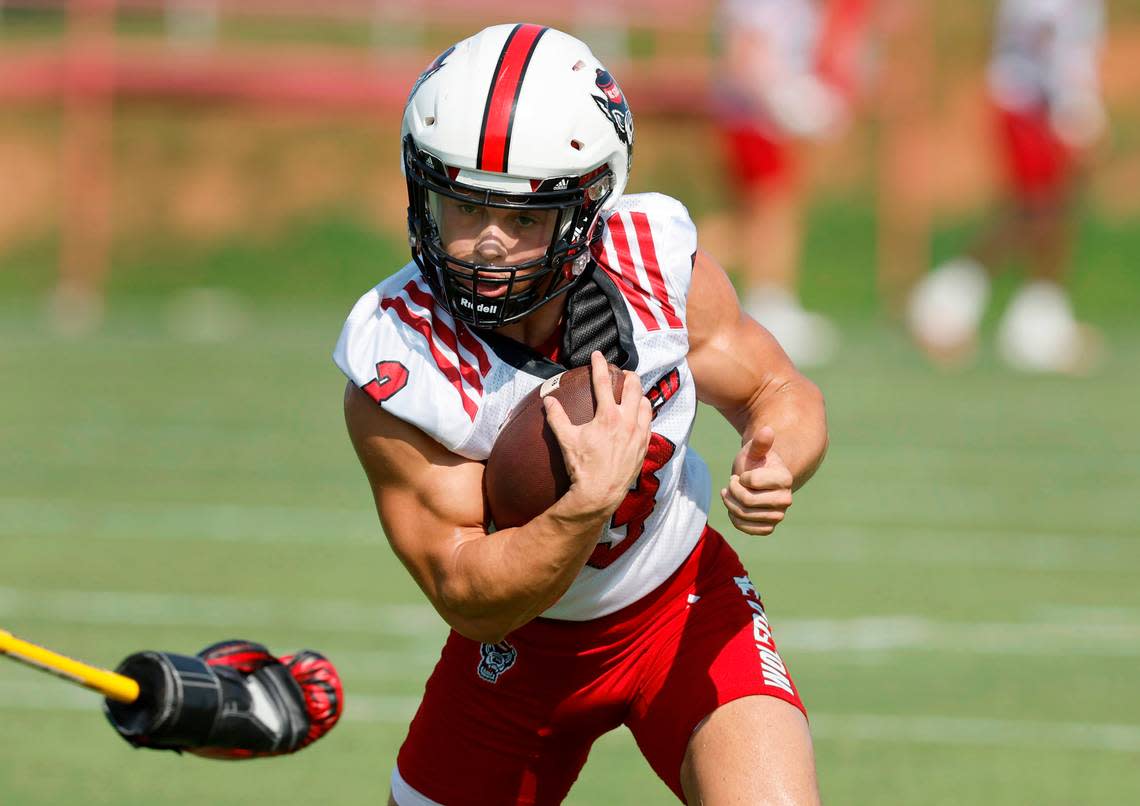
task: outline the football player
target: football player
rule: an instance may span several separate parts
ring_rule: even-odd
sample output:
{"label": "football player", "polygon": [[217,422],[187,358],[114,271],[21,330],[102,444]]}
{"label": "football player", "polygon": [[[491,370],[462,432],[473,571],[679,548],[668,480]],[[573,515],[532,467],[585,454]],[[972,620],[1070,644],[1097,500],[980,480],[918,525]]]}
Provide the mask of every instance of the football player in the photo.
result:
{"label": "football player", "polygon": [[[770,333],[741,311],[726,273],[698,246],[695,228],[683,204],[662,194],[625,194],[636,131],[622,88],[584,43],[550,27],[522,24],[492,26],[442,52],[413,86],[402,120],[402,160],[407,183],[410,262],[362,296],[348,316],[333,356],[348,378],[343,402],[348,431],[371,487],[382,526],[396,555],[452,629],[391,772],[391,804],[554,804],[566,797],[596,737],[625,723],[654,770],[679,798],[691,803],[818,802],[811,740],[803,704],[777,648],[761,597],[727,541],[707,525],[713,480],[689,442],[698,399],[717,407],[742,436],[732,467],[716,473],[718,495],[734,527],[747,535],[770,535],[784,518],[793,495],[821,463],[827,440],[822,394],[795,369]],[[598,410],[591,422],[575,427],[549,397],[546,414],[572,481],[566,495],[524,526],[495,530],[483,496],[484,463],[507,416],[523,397],[560,371],[591,365]],[[621,404],[609,392],[608,361],[625,371]]]}
{"label": "football player", "polygon": [[1023,258],[1028,275],[1002,316],[997,334],[999,355],[1013,368],[1029,372],[1083,373],[1097,363],[1100,334],[1076,320],[1065,287],[1072,236],[1072,207],[1088,152],[1105,127],[1105,115],[1099,92],[1098,53],[1105,23],[1102,0],[1003,0],[997,10],[994,44],[988,71],[989,93],[995,113],[994,131],[1002,154],[1011,209],[980,237],[968,253],[938,266],[915,287],[907,309],[908,326],[919,345],[938,363],[955,365],[967,362],[975,353],[977,330],[989,298],[990,276],[1009,257]]}
{"label": "football player", "polygon": [[714,109],[723,142],[728,176],[736,198],[735,220],[740,261],[745,273],[744,307],[771,332],[798,366],[811,366],[828,362],[838,345],[836,328],[821,314],[803,310],[797,292],[806,200],[804,161],[811,144],[835,135],[843,128],[863,79],[865,40],[873,3],[869,0],[726,0],[721,4],[719,26],[722,56],[714,81]]}

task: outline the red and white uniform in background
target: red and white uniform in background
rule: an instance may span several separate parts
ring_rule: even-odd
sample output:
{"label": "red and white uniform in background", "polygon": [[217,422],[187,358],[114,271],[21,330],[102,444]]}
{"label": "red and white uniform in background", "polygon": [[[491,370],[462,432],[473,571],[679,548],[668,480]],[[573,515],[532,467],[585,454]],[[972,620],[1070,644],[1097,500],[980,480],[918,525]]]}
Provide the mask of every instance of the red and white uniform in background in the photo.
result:
{"label": "red and white uniform in background", "polygon": [[723,129],[735,179],[745,188],[780,184],[795,178],[795,168],[786,141],[797,138],[819,138],[840,127],[865,79],[867,31],[873,0],[725,0],[721,7],[719,26],[727,61],[714,89],[716,112]]}
{"label": "red and white uniform in background", "polygon": [[1101,0],[1003,0],[997,11],[993,51],[988,71],[989,91],[999,117],[1009,175],[1018,193],[1029,197],[1058,190],[1068,178],[1073,166],[1074,152],[1091,144],[1104,128],[1104,112],[1099,90],[1098,60],[1104,29],[1104,7]]}
{"label": "red and white uniform in background", "polygon": [[[607,300],[626,368],[638,373],[655,410],[651,441],[642,472],[575,582],[554,606],[498,644],[479,644],[452,632],[401,750],[392,789],[399,804],[490,804],[559,803],[573,783],[595,738],[623,724],[630,727],[652,767],[681,798],[680,765],[692,730],[718,705],[746,695],[766,694],[804,708],[776,648],[760,597],[730,546],[706,525],[711,490],[707,466],[687,444],[696,412],[696,392],[687,361],[686,305],[696,244],[696,230],[682,203],[661,194],[624,195],[609,218],[593,276],[588,279]],[[333,355],[345,375],[390,413],[414,425],[454,453],[475,460],[486,460],[501,426],[522,397],[565,368],[522,345],[468,328],[435,303],[415,264],[409,264],[363,296],[350,313]],[[566,328],[575,327],[572,307]]]}

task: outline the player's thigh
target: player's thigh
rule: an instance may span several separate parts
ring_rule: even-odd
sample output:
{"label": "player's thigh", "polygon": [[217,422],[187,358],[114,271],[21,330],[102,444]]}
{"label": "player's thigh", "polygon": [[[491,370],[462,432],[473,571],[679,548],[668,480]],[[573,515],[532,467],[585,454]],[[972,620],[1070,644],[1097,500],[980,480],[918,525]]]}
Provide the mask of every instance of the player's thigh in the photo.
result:
{"label": "player's thigh", "polygon": [[[759,595],[732,548],[715,531],[702,543],[701,568],[694,586],[674,602],[662,604],[657,610],[671,613],[666,625],[652,633],[642,656],[638,693],[625,720],[645,758],[678,798],[684,798],[681,769],[695,734],[703,727],[710,727],[705,738],[720,735],[723,726],[747,725],[752,732],[743,737],[761,747],[777,745],[783,735],[769,736],[765,730],[767,723],[781,729],[789,717],[780,716],[789,709],[802,717],[803,706],[789,671],[777,649],[772,628]],[[738,712],[737,702],[773,702],[740,710],[751,722],[724,721]],[[766,722],[753,719],[752,714],[765,714]]]}
{"label": "player's thigh", "polygon": [[690,740],[681,768],[681,781],[687,803],[705,806],[723,806],[727,804],[796,804],[819,804],[819,799],[811,737],[807,721],[799,709],[784,700],[768,696],[748,696],[721,705],[698,727]]}
{"label": "player's thigh", "polygon": [[572,785],[596,737],[620,724],[620,710],[599,694],[601,673],[592,662],[575,662],[576,642],[554,642],[544,631],[553,629],[539,623],[520,629],[498,644],[481,644],[452,633],[425,688],[424,695],[400,749],[392,776],[393,800],[400,806],[515,806],[519,804],[552,804],[561,802]]}

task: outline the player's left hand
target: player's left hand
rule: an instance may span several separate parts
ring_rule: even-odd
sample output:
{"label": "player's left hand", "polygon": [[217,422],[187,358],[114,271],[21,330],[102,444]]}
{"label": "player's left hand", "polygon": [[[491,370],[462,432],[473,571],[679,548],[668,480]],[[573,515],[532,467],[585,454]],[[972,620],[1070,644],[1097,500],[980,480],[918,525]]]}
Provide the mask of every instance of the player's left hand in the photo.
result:
{"label": "player's left hand", "polygon": [[727,487],[721,490],[721,496],[731,521],[736,529],[749,535],[769,535],[784,518],[792,502],[793,475],[774,448],[775,431],[766,425],[758,430],[750,441],[743,446],[735,457],[732,467],[732,474]]}

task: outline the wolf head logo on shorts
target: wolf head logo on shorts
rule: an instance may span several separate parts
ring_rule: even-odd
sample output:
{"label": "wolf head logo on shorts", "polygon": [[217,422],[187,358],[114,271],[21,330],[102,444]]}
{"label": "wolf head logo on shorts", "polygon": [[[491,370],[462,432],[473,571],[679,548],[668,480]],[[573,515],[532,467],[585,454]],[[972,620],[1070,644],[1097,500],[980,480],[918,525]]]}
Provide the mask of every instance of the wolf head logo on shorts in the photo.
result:
{"label": "wolf head logo on shorts", "polygon": [[494,644],[482,643],[480,647],[481,659],[477,669],[478,676],[489,683],[496,683],[500,675],[508,670],[515,664],[517,657],[517,650],[505,640]]}

